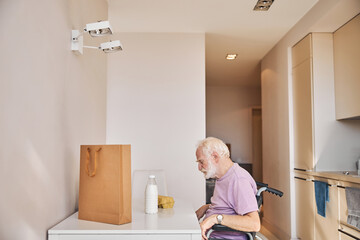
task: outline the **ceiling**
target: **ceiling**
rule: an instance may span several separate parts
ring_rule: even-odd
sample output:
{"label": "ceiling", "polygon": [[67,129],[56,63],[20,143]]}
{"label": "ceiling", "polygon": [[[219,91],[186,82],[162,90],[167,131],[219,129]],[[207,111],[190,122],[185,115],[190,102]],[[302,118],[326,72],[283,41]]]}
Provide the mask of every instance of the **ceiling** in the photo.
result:
{"label": "ceiling", "polygon": [[[314,5],[319,0],[275,0],[269,11],[252,11],[258,0],[141,0],[108,0],[109,8],[109,19],[115,32],[204,32],[206,44],[206,85],[245,86],[260,86],[260,61],[266,54]],[[237,53],[238,57],[234,60],[225,60],[227,53]]]}

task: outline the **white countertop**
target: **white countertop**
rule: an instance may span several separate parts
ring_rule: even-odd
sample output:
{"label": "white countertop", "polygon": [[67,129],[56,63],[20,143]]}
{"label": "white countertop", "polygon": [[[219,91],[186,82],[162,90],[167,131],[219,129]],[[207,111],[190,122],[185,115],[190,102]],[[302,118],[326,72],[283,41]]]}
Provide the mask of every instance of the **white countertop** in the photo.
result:
{"label": "white countertop", "polygon": [[120,225],[115,225],[82,220],[78,220],[78,212],[75,213],[52,228],[48,232],[49,235],[58,234],[180,234],[184,233],[197,234],[201,234],[201,232],[194,209],[192,208],[190,204],[175,199],[175,204],[173,208],[167,209],[159,209],[158,214],[144,214],[144,207],[142,203],[137,204],[133,204],[132,219],[131,223]]}

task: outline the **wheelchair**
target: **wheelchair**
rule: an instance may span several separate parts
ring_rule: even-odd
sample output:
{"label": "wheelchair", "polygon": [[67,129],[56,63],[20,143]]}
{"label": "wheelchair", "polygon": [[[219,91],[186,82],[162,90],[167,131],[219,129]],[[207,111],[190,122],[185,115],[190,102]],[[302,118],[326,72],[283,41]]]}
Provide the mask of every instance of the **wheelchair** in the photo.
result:
{"label": "wheelchair", "polygon": [[[256,198],[259,212],[263,203],[263,198],[262,193],[264,192],[268,192],[276,195],[277,196],[282,197],[284,193],[274,188],[270,188],[267,184],[259,182],[256,182],[258,189],[256,194]],[[207,236],[209,240],[220,240],[219,238],[210,238],[210,234],[214,231],[223,231],[238,232],[245,233],[248,239],[249,240],[261,239],[260,237],[256,235],[256,232],[245,232],[230,228],[226,226],[218,224],[216,224],[208,231]],[[221,240],[226,240],[227,239],[223,239]]]}

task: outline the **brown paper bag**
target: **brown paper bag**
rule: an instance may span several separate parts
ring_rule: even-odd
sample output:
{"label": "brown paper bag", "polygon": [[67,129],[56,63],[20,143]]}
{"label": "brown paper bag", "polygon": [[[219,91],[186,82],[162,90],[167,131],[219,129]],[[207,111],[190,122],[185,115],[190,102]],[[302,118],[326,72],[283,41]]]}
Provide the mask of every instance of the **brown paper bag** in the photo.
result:
{"label": "brown paper bag", "polygon": [[130,145],[82,145],[80,156],[80,175],[79,198],[79,219],[115,224],[122,224],[131,222],[132,217],[131,198],[131,149]]}

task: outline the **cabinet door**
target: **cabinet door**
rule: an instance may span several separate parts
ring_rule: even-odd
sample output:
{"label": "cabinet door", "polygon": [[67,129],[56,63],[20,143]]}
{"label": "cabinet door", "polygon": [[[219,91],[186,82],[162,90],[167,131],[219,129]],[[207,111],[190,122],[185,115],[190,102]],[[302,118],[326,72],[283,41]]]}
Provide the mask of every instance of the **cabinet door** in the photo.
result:
{"label": "cabinet door", "polygon": [[357,237],[352,235],[345,232],[346,233],[340,233],[340,240],[356,240],[360,238]]}
{"label": "cabinet door", "polygon": [[252,161],[253,165],[252,170],[252,175],[255,180],[259,182],[262,182],[262,118],[261,109],[256,109],[251,109],[252,136]]}
{"label": "cabinet door", "polygon": [[293,112],[294,120],[293,118],[294,126],[294,167],[300,169],[311,170],[314,168],[313,159],[313,146],[312,105],[312,71],[311,67],[312,65],[311,58],[308,58],[294,68],[292,73],[293,81]]}
{"label": "cabinet door", "polygon": [[315,207],[314,202],[315,204],[314,193],[314,186],[312,181],[307,181],[300,179],[295,178],[296,203],[296,221],[297,237],[301,239],[311,240],[315,239],[314,234],[314,220],[315,214],[314,216]]}
{"label": "cabinet door", "polygon": [[[326,216],[325,218],[316,213],[317,212],[316,208],[315,208],[315,239],[319,240],[326,239],[339,239],[339,234],[338,230],[339,226],[338,201],[338,189],[334,182],[334,184],[330,186],[329,187],[329,202],[327,202],[326,207]],[[316,207],[316,203],[315,201],[315,207]]]}
{"label": "cabinet door", "polygon": [[304,61],[310,58],[312,54],[311,55],[311,50],[312,34],[309,34],[306,36],[301,40],[293,46],[292,51],[292,68],[294,68]]}
{"label": "cabinet door", "polygon": [[339,29],[334,34],[334,71],[335,79],[336,119],[356,118],[360,118],[360,96],[359,92],[360,88],[360,82],[359,78],[360,74],[360,67],[359,69],[360,61],[360,14]]}

